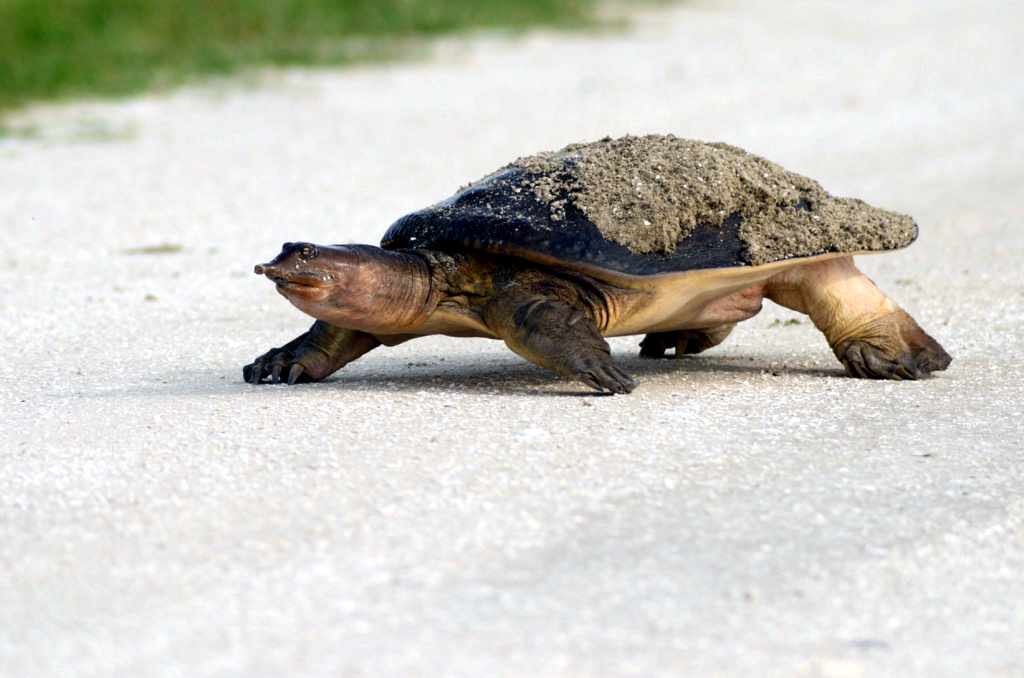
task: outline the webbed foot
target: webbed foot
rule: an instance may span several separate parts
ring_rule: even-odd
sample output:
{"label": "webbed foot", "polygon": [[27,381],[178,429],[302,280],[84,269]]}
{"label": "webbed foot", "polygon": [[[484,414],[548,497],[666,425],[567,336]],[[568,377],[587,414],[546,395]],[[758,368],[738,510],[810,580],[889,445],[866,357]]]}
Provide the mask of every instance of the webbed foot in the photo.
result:
{"label": "webbed foot", "polygon": [[[258,384],[266,380],[273,384],[282,382],[282,374],[287,373],[287,383],[291,385],[315,380],[322,377],[313,376],[316,372],[316,368],[322,361],[322,356],[310,355],[289,348],[290,344],[283,347],[273,349],[255,359],[253,363],[243,367],[243,378],[247,383]],[[313,369],[307,368],[307,364],[313,364]]]}
{"label": "webbed foot", "polygon": [[494,296],[484,309],[483,316],[488,325],[516,353],[538,365],[576,378],[595,390],[621,394],[632,392],[635,387],[635,381],[613,363],[609,347],[593,318],[579,307],[560,299],[542,295],[523,287],[512,287],[503,294]]}
{"label": "webbed foot", "polygon": [[855,267],[852,258],[848,256],[814,262],[781,272],[767,281],[766,296],[779,304],[809,315],[817,328],[824,333],[835,354],[850,376],[864,378],[916,380],[947,368],[953,359],[937,341],[925,332],[910,315],[900,308]]}
{"label": "webbed foot", "polygon": [[899,309],[875,324],[875,331],[870,333],[871,338],[853,338],[840,343],[834,351],[851,377],[902,380],[915,380],[927,377],[933,372],[946,369],[952,360],[951,356],[931,337],[921,329],[907,313]]}
{"label": "webbed foot", "polygon": [[267,381],[274,384],[285,381],[290,385],[323,379],[381,343],[371,335],[361,332],[333,326],[318,320],[309,330],[281,347],[272,349],[255,359],[253,363],[243,367],[243,379],[248,383],[257,384]]}
{"label": "webbed foot", "polygon": [[881,350],[863,341],[851,341],[837,352],[848,374],[853,377],[880,379],[907,380],[914,380],[929,376],[931,370],[926,363],[905,355],[898,356],[892,359],[886,358]]}
{"label": "webbed foot", "polygon": [[632,378],[613,363],[610,356],[604,357],[581,357],[576,368],[576,377],[584,383],[597,391],[606,391],[619,394],[630,393],[635,387],[635,382]]}

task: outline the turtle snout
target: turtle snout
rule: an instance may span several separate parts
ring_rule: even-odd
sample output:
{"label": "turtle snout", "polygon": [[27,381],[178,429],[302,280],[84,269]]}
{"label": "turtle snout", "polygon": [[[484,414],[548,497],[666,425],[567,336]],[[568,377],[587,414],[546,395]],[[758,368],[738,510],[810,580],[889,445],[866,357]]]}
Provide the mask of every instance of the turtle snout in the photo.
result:
{"label": "turtle snout", "polygon": [[257,264],[254,268],[254,273],[258,275],[262,275],[266,272],[265,271],[264,265],[260,264]]}

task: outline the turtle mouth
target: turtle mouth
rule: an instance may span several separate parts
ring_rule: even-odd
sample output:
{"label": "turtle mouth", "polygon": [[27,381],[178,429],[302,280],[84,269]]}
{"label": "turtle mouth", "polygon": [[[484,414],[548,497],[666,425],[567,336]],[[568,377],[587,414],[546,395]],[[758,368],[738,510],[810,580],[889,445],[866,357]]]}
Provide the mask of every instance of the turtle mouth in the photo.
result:
{"label": "turtle mouth", "polygon": [[293,288],[320,288],[324,286],[326,282],[322,276],[292,272],[283,272],[268,264],[254,266],[254,272],[258,275],[264,275],[277,286],[278,290]]}
{"label": "turtle mouth", "polygon": [[273,276],[269,275],[267,276],[278,288],[306,287],[313,287],[316,286],[303,281],[287,279],[279,276]]}

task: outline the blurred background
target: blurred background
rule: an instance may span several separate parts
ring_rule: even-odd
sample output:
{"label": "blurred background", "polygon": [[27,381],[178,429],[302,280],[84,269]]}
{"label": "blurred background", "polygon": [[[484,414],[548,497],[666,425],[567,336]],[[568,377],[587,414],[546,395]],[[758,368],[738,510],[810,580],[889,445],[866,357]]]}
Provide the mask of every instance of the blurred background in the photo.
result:
{"label": "blurred background", "polygon": [[0,111],[35,100],[97,94],[110,95],[134,93],[148,87],[179,83],[193,75],[226,74],[251,66],[335,64],[394,56],[410,48],[408,38],[474,28],[517,30],[536,25],[580,26],[594,25],[596,0],[245,0],[5,0],[0,3]]}

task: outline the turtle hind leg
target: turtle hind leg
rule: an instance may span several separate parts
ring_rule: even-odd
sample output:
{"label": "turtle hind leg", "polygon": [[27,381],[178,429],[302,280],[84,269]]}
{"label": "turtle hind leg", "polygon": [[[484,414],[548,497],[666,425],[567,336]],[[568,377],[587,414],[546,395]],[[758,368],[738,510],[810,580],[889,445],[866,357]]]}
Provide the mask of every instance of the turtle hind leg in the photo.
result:
{"label": "turtle hind leg", "polygon": [[484,321],[496,335],[503,339],[508,347],[519,355],[540,366],[575,377],[595,390],[616,393],[629,393],[635,388],[635,381],[613,363],[609,346],[602,336],[593,318],[580,307],[550,294],[551,290],[532,290],[527,286],[512,286],[492,297],[483,308]]}
{"label": "turtle hind leg", "polygon": [[931,372],[947,369],[952,357],[906,313],[882,292],[853,265],[852,257],[843,257],[808,264],[780,273],[767,281],[764,294],[775,302],[808,315],[817,328],[824,333],[835,354],[850,376],[866,378],[917,379],[928,376]]}
{"label": "turtle hind leg", "polygon": [[[676,330],[672,331],[649,333],[640,343],[640,356],[647,358],[679,358],[686,354],[696,354],[721,343],[735,327],[735,323],[730,323],[707,329]],[[668,349],[674,350],[674,354],[670,356],[665,354]]]}
{"label": "turtle hind leg", "polygon": [[913,318],[900,308],[890,315],[880,319],[874,324],[863,329],[860,334],[844,340],[834,347],[834,352],[851,376],[867,378],[918,379],[928,376],[931,372],[945,370],[953,359],[937,341],[923,331]]}

